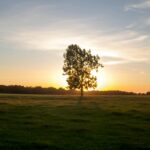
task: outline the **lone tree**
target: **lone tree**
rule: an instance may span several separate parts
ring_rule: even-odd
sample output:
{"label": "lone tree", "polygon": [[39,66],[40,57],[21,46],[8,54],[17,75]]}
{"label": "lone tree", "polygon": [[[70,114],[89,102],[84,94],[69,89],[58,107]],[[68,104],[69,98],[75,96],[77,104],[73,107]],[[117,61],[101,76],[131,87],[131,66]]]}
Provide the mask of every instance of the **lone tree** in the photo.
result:
{"label": "lone tree", "polygon": [[90,88],[96,88],[97,86],[97,80],[96,76],[92,75],[91,72],[91,71],[96,70],[97,72],[99,67],[103,67],[102,64],[99,63],[100,57],[97,55],[92,55],[90,50],[81,49],[78,45],[69,45],[64,54],[64,65],[63,67],[64,75],[67,75],[67,81],[69,89],[80,89],[81,91],[81,96],[82,98],[84,93],[84,89],[88,90]]}

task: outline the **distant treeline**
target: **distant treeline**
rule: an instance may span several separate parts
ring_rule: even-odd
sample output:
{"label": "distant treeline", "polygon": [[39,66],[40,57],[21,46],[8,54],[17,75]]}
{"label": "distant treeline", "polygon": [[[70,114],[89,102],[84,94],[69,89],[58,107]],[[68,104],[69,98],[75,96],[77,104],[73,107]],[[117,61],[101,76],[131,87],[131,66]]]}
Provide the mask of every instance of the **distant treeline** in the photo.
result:
{"label": "distant treeline", "polygon": [[[4,85],[0,85],[0,93],[4,93],[19,94],[42,94],[59,95],[80,95],[80,91],[72,90],[67,90],[63,88],[55,89],[57,88],[52,87],[44,88],[39,86],[35,87],[28,87],[17,85],[10,85],[8,86]],[[150,95],[150,92],[144,93],[139,93],[129,92],[116,90],[113,90],[109,91],[85,91],[85,95],[138,95],[136,94],[143,95]]]}

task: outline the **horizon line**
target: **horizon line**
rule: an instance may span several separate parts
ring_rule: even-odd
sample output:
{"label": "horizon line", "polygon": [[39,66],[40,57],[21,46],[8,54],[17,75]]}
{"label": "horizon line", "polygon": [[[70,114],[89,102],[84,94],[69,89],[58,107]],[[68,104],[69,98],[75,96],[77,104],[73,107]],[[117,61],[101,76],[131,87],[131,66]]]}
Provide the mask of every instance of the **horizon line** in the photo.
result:
{"label": "horizon line", "polygon": [[[78,89],[67,89],[67,87],[57,87],[51,86],[45,87],[40,85],[34,86],[30,86],[15,84],[10,84],[8,85],[0,84],[0,86],[7,86],[7,87],[11,86],[15,87],[16,86],[20,87],[18,86],[22,87],[27,88],[43,88],[44,89],[53,88],[57,90],[62,89],[68,91],[72,90],[79,91]],[[91,89],[93,90],[89,89],[91,90],[84,90],[84,92],[112,92],[110,91],[114,92],[112,91],[116,92],[114,91],[118,92],[116,91],[121,92],[133,93],[138,94],[148,94],[146,93],[150,92],[150,90],[148,90],[145,92],[139,92],[129,91],[123,90],[117,89],[119,90],[112,90],[114,89],[110,90],[105,90]]]}

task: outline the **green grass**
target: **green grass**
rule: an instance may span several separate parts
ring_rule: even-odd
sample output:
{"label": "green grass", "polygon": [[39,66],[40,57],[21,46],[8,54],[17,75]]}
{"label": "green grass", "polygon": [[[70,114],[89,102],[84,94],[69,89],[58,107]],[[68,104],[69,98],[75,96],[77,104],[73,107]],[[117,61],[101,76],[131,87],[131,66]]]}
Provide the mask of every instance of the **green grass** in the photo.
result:
{"label": "green grass", "polygon": [[150,149],[150,96],[93,96],[85,97],[81,104],[78,103],[79,97],[73,96],[58,96],[36,95],[14,95],[0,94],[0,149],[25,149],[32,150],[36,149],[65,150],[146,150]]}

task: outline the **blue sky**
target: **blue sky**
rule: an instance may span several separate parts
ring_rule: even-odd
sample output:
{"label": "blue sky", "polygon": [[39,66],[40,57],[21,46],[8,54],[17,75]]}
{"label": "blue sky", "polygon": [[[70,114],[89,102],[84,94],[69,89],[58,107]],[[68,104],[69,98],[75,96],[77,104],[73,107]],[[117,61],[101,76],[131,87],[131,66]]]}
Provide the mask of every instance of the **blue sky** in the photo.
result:
{"label": "blue sky", "polygon": [[[34,86],[38,85],[47,86],[65,86],[65,79],[62,75],[63,55],[66,47],[70,44],[74,43],[78,44],[83,48],[91,49],[93,53],[99,54],[105,67],[98,75],[99,81],[99,88],[103,90],[110,89],[114,89],[138,91],[145,91],[150,90],[150,39],[150,0],[86,0],[84,1],[78,0],[8,0],[0,1],[0,72],[1,76],[0,81],[1,84],[21,84],[29,86]],[[105,82],[102,85],[101,82]]]}

